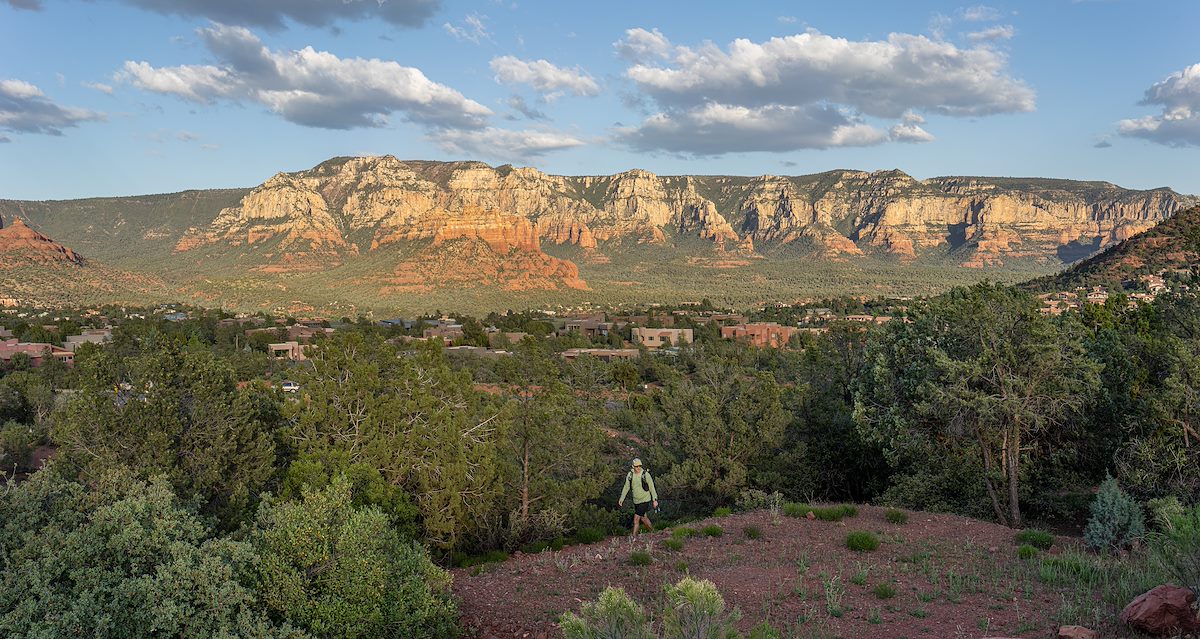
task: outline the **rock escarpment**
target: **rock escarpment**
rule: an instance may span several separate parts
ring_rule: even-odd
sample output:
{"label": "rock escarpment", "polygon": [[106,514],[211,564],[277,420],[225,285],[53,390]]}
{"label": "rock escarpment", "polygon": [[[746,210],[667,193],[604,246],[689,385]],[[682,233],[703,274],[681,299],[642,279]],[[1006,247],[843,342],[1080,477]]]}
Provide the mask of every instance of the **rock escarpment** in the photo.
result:
{"label": "rock escarpment", "polygon": [[903,261],[950,258],[966,266],[987,267],[1025,258],[1051,264],[1078,260],[1155,225],[1191,203],[1191,199],[1165,189],[1130,191],[1108,183],[1037,179],[950,177],[917,180],[899,171],[868,172],[841,170],[799,177],[660,176],[638,169],[610,176],[555,177],[532,168],[494,167],[478,162],[403,161],[387,156],[332,159],[308,171],[278,174],[249,193],[238,206],[223,209],[209,225],[191,228],[176,245],[177,252],[223,246],[255,251],[263,270],[325,269],[368,252],[400,250],[393,285],[402,289],[471,284],[465,273],[480,272],[479,282],[519,288],[585,287],[574,264],[545,254],[543,245],[573,245],[594,262],[636,247],[677,244],[691,237],[708,243],[713,254],[772,255],[791,246],[829,259],[850,260],[870,255],[889,256]]}

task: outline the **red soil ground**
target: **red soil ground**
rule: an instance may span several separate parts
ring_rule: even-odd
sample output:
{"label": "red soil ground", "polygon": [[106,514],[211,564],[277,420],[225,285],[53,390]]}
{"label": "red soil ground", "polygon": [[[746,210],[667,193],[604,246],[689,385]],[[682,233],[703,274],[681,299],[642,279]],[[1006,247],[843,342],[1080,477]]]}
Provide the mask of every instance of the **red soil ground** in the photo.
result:
{"label": "red soil ground", "polygon": [[[883,508],[862,506],[858,515],[836,523],[783,516],[775,523],[768,512],[745,513],[687,524],[697,530],[711,523],[723,527],[722,537],[690,537],[681,551],[670,551],[662,543],[670,534],[663,530],[631,540],[627,537],[533,555],[517,554],[499,565],[454,571],[454,590],[460,601],[463,625],[470,637],[561,637],[555,623],[563,611],[578,611],[581,602],[594,599],[605,586],[620,586],[649,611],[661,609],[662,587],[686,575],[715,582],[730,608],[739,608],[743,616],[737,627],[744,632],[766,619],[786,636],[870,639],[948,639],[988,637],[1046,637],[1058,626],[1052,620],[1062,601],[1058,592],[1038,581],[1026,561],[1017,558],[1013,529],[950,515],[911,513],[905,525],[886,522]],[[877,532],[883,544],[874,552],[852,552],[845,547],[846,534],[858,530]],[[830,582],[843,589],[841,617],[828,614],[824,586]],[[653,564],[638,568],[629,563],[630,553],[650,546]],[[897,592],[893,598],[879,599],[872,589],[881,582],[890,582]],[[761,529],[762,537],[753,541],[743,532],[748,525]],[[865,572],[865,581],[859,586],[854,576]]]}

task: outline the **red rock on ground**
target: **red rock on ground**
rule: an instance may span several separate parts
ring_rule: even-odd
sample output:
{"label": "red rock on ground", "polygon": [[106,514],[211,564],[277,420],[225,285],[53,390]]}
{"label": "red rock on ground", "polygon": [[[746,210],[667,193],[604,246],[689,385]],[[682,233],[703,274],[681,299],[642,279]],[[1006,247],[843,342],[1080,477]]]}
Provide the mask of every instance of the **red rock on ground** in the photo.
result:
{"label": "red rock on ground", "polygon": [[1098,632],[1081,626],[1064,626],[1059,629],[1057,639],[1099,639],[1100,636]]}
{"label": "red rock on ground", "polygon": [[1189,589],[1171,585],[1161,585],[1139,596],[1124,609],[1120,616],[1121,621],[1134,628],[1156,636],[1167,636],[1183,631],[1188,632],[1200,630],[1200,621],[1193,606],[1197,598]]}

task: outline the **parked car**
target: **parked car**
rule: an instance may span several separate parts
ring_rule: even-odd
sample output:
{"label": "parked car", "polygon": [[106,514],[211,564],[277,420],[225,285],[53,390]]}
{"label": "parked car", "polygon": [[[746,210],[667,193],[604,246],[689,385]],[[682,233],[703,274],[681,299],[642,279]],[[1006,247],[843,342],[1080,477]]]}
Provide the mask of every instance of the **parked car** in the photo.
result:
{"label": "parked car", "polygon": [[297,392],[301,386],[297,382],[291,381],[283,381],[280,387],[282,391],[287,392]]}

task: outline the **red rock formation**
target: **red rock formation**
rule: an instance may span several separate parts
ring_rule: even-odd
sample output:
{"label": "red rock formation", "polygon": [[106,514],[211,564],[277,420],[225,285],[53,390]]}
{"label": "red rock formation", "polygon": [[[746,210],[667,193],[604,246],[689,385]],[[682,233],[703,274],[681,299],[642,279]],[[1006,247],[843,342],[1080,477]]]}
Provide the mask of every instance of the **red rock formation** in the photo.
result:
{"label": "red rock formation", "polygon": [[0,224],[0,258],[6,262],[52,263],[71,264],[78,266],[83,265],[84,260],[75,252],[27,226],[21,218],[15,218],[7,228]]}

